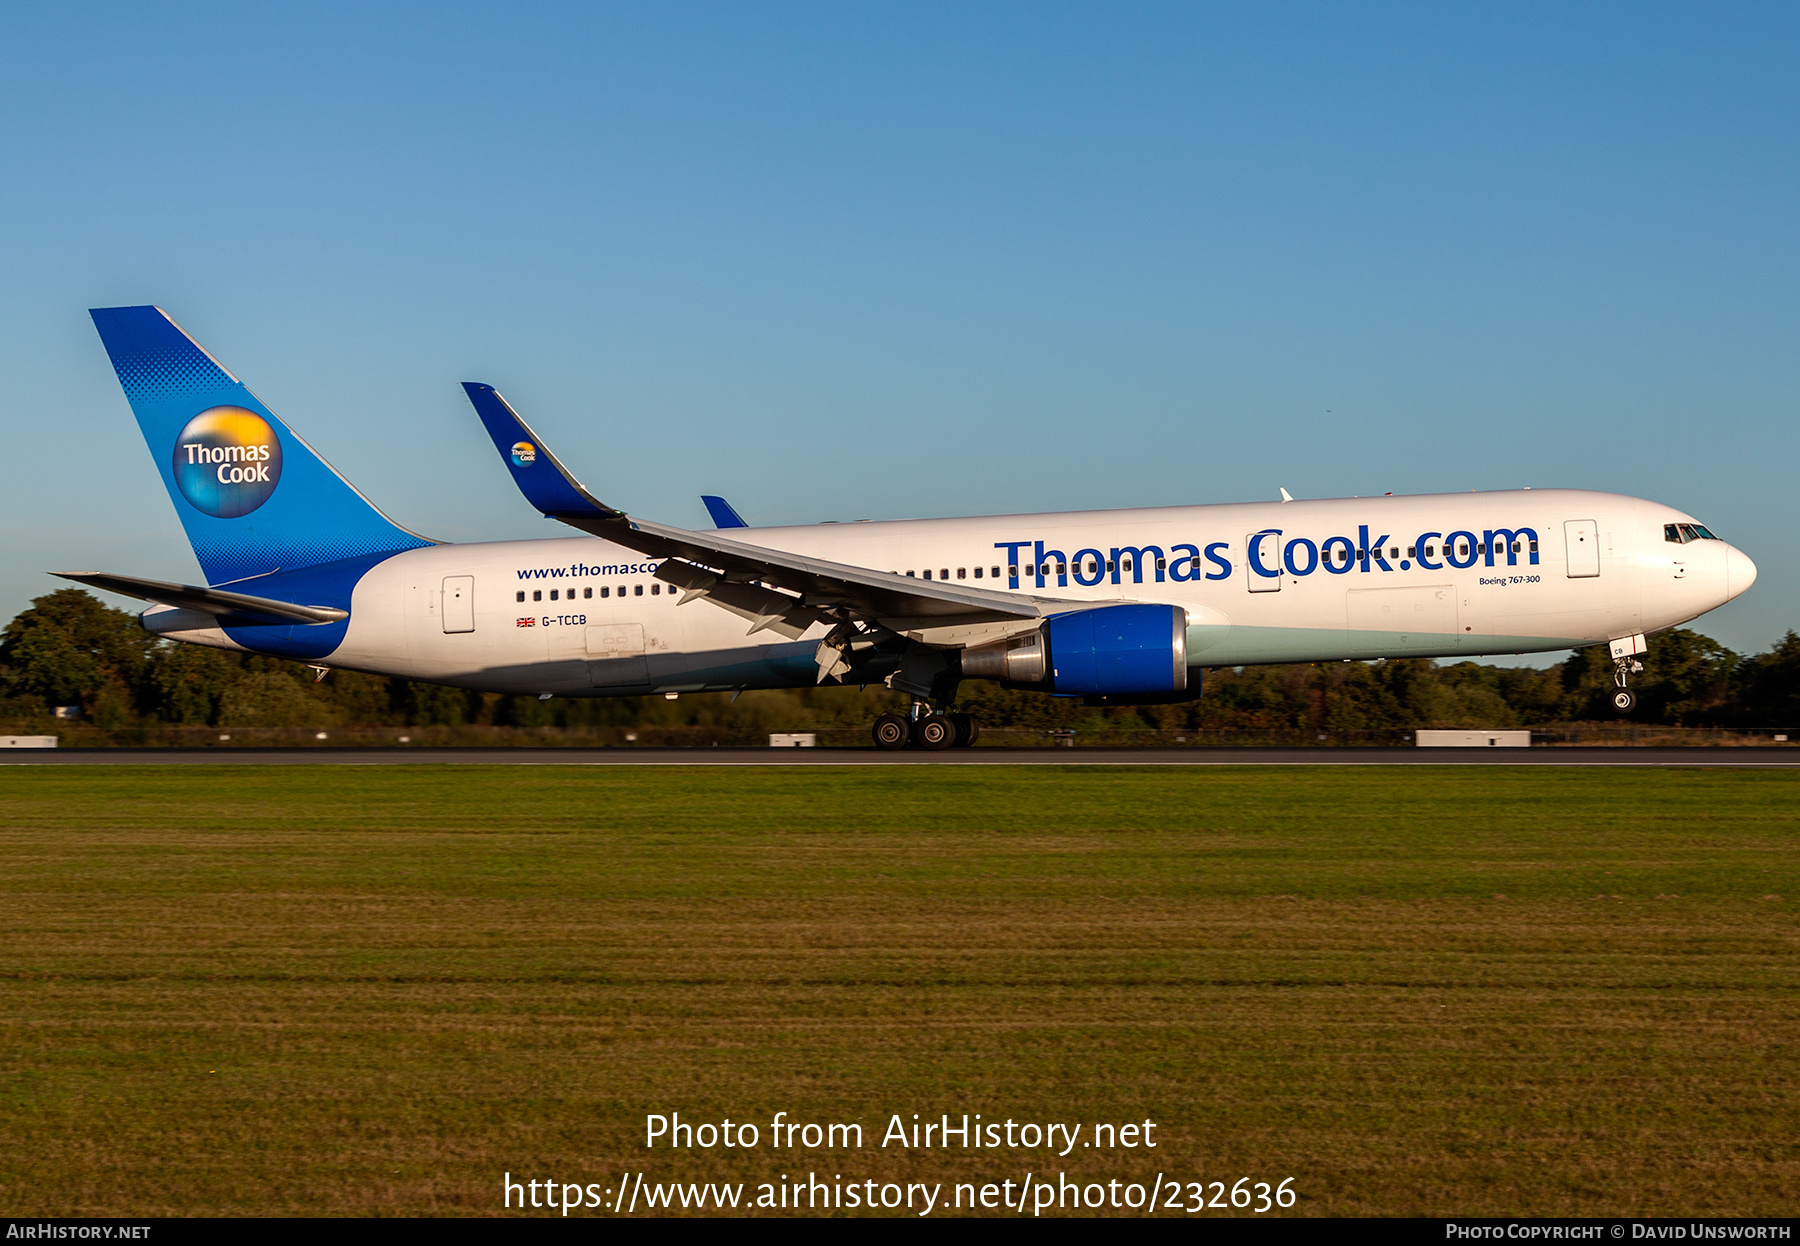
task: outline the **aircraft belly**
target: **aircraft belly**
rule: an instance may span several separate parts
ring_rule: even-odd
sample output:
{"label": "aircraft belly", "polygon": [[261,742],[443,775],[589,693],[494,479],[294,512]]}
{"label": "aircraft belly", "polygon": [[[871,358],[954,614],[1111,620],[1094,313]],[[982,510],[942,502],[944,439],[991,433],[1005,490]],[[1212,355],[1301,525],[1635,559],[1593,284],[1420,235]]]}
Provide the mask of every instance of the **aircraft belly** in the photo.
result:
{"label": "aircraft belly", "polygon": [[692,653],[663,653],[589,660],[559,660],[499,666],[441,676],[441,681],[457,686],[516,695],[599,696],[645,695],[663,692],[811,687],[816,682],[815,642],[790,642]]}
{"label": "aircraft belly", "polygon": [[1236,625],[1226,640],[1200,655],[1199,666],[1229,666],[1366,659],[1378,657],[1473,657],[1485,654],[1554,651],[1592,642],[1585,639],[1558,635],[1503,635],[1465,633],[1459,636],[1441,636],[1429,643],[1395,644],[1396,633],[1347,629]]}

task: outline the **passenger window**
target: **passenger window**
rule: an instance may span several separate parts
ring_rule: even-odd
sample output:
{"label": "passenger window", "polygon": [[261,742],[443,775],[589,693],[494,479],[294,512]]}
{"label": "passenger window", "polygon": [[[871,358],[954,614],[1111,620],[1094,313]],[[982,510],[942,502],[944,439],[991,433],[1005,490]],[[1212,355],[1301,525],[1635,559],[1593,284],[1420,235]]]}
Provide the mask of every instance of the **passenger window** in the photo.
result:
{"label": "passenger window", "polygon": [[1107,573],[1113,573],[1117,570],[1114,561],[1108,560],[1106,565]]}
{"label": "passenger window", "polygon": [[1410,559],[1416,557],[1415,547],[1407,547],[1407,557]]}
{"label": "passenger window", "polygon": [[949,572],[947,568],[940,569],[939,576],[940,580],[945,580],[949,579]]}
{"label": "passenger window", "polygon": [[1017,565],[1009,565],[1008,570],[1010,578],[1017,578],[1019,573],[1019,569]]}
{"label": "passenger window", "polygon": [[1065,575],[1066,575],[1066,565],[1062,563],[1057,563],[1057,573],[1059,577]]}
{"label": "passenger window", "polygon": [[979,579],[983,578],[983,569],[977,566],[974,570],[974,578]]}
{"label": "passenger window", "polygon": [[1467,543],[1461,543],[1459,546],[1459,557],[1467,557],[1469,554],[1469,547]]}
{"label": "passenger window", "polygon": [[932,571],[928,568],[923,571],[923,578],[926,580],[932,580]]}
{"label": "passenger window", "polygon": [[991,569],[991,574],[992,578],[1000,578],[1000,568],[994,565]]}
{"label": "passenger window", "polygon": [[1390,549],[1389,558],[1398,559],[1399,555],[1399,550],[1397,546]]}
{"label": "passenger window", "polygon": [[627,596],[627,586],[622,584],[619,589],[619,596],[623,597]]}
{"label": "passenger window", "polygon": [[1128,572],[1133,571],[1134,567],[1134,560],[1128,559],[1121,561],[1121,570]]}
{"label": "passenger window", "polygon": [[593,591],[592,587],[585,587],[583,590],[583,599],[591,599],[593,596]]}
{"label": "passenger window", "polygon": [[1535,540],[1529,542],[1529,552],[1535,554],[1539,552],[1538,542]]}
{"label": "passenger window", "polygon": [[542,590],[533,590],[533,599],[534,602],[542,601]]}
{"label": "passenger window", "polygon": [[644,594],[644,587],[641,583],[634,586],[634,595],[641,596]]}
{"label": "passenger window", "polygon": [[525,594],[523,590],[519,590],[516,595],[516,602],[524,602],[525,598]]}
{"label": "passenger window", "polygon": [[660,595],[660,583],[651,583],[651,595]]}
{"label": "passenger window", "polygon": [[914,570],[909,570],[904,574],[910,578],[916,578]]}
{"label": "passenger window", "polygon": [[602,586],[600,590],[600,595],[603,600],[609,597],[610,591],[609,586]]}
{"label": "passenger window", "polygon": [[1159,572],[1163,572],[1167,570],[1166,559],[1162,558],[1158,558],[1156,564],[1156,570]]}
{"label": "passenger window", "polygon": [[957,579],[962,580],[967,578],[966,572],[966,568],[957,568]]}
{"label": "passenger window", "polygon": [[550,590],[550,600],[554,601],[558,600],[558,590]]}

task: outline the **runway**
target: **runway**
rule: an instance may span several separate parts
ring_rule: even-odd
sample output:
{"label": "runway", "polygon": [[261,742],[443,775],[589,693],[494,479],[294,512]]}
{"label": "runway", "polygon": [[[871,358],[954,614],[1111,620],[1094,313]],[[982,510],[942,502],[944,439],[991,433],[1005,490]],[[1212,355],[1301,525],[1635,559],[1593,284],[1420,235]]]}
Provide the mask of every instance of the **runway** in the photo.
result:
{"label": "runway", "polygon": [[740,748],[672,749],[393,748],[341,749],[0,749],[0,765],[27,766],[140,765],[425,765],[448,764],[595,766],[1341,766],[1495,766],[1800,768],[1800,748],[1554,748],[1439,748],[997,749],[881,752],[874,749]]}

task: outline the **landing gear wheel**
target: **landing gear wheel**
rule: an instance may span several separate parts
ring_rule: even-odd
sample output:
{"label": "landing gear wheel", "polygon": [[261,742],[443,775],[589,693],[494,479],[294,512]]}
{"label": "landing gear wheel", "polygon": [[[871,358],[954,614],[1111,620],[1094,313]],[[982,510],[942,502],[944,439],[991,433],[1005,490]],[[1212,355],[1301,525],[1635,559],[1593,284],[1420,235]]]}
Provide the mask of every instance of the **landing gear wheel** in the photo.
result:
{"label": "landing gear wheel", "polygon": [[979,736],[979,724],[968,714],[956,713],[948,716],[955,729],[954,747],[965,748],[974,746]]}
{"label": "landing gear wheel", "polygon": [[904,748],[908,744],[911,724],[902,716],[891,714],[884,714],[877,718],[872,727],[872,737],[877,748],[884,750],[896,750]]}
{"label": "landing gear wheel", "polygon": [[934,751],[947,749],[955,743],[957,732],[950,719],[945,716],[935,713],[920,718],[913,725],[914,742],[923,749]]}
{"label": "landing gear wheel", "polygon": [[1635,708],[1636,698],[1633,692],[1625,688],[1619,688],[1611,695],[1611,703],[1615,711],[1622,715],[1629,713]]}

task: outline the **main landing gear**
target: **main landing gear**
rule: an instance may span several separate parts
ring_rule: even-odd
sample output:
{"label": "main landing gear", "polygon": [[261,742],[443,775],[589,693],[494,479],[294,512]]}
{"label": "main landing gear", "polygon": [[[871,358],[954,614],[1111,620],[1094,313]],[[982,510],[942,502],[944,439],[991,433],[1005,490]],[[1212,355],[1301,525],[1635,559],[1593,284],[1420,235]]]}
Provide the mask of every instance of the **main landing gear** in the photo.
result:
{"label": "main landing gear", "polygon": [[876,719],[871,730],[875,746],[884,750],[897,750],[910,746],[932,751],[956,747],[966,748],[974,745],[979,735],[979,726],[970,715],[958,713],[945,714],[934,710],[925,702],[915,702],[908,717],[887,713]]}

